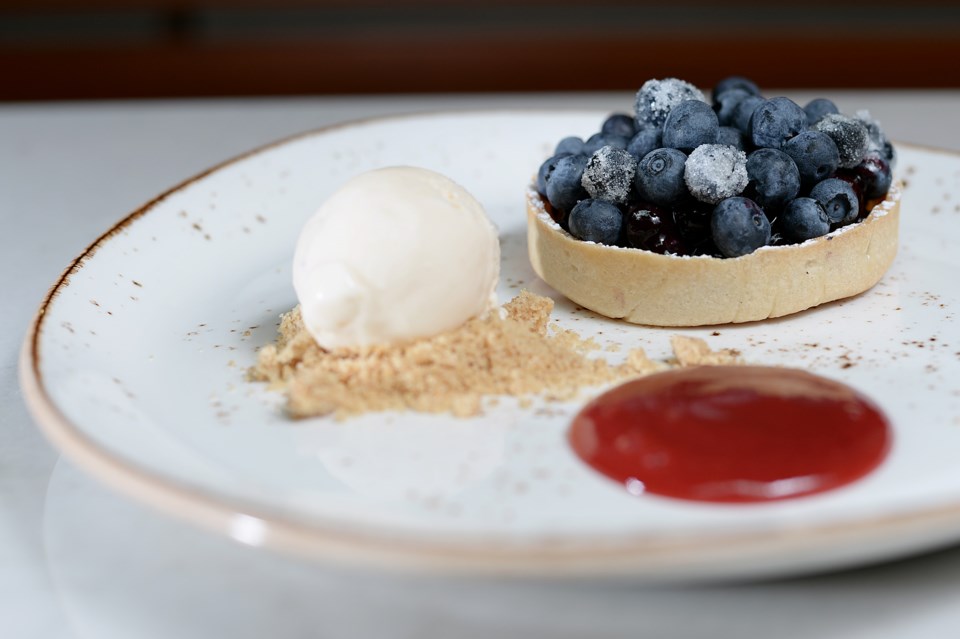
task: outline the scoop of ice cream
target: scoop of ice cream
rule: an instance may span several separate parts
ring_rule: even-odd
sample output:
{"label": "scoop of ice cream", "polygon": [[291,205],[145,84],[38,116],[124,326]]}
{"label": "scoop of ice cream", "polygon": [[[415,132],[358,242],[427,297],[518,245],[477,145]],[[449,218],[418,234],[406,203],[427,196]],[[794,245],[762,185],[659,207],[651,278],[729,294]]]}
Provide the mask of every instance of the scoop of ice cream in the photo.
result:
{"label": "scoop of ice cream", "polygon": [[298,240],[293,263],[293,281],[306,328],[323,348],[354,347],[398,342],[435,335],[454,328],[496,304],[494,290],[498,281],[500,252],[497,232],[478,200],[449,178],[432,171],[411,167],[391,167],[360,174],[342,185],[306,223]]}

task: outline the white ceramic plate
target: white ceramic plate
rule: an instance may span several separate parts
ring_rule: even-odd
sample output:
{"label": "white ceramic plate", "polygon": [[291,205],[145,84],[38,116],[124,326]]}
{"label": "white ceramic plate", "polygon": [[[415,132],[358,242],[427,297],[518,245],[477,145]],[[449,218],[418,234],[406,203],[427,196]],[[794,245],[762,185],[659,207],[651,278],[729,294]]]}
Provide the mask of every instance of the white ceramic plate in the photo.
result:
{"label": "white ceramic plate", "polygon": [[[903,145],[898,169],[904,178],[902,251],[881,284],[859,297],[776,321],[681,331],[708,339],[712,346],[740,348],[751,363],[796,365],[849,383],[877,400],[896,427],[893,452],[878,471],[848,488],[799,500],[744,506],[699,504],[646,496],[636,498],[579,462],[565,444],[565,428],[582,401],[526,408],[505,400],[474,420],[409,414],[377,414],[338,423],[325,419],[293,423],[280,413],[280,397],[244,378],[258,347],[273,340],[278,314],[296,304],[289,277],[293,245],[302,224],[339,183],[360,171],[393,164],[421,165],[448,174],[480,198],[501,230],[503,257],[501,300],[524,287],[556,297],[558,322],[606,345],[644,346],[653,357],[667,357],[672,330],[643,328],[579,312],[534,277],[525,255],[525,186],[556,140],[568,134],[588,135],[600,124],[603,113],[488,112],[415,116],[354,123],[310,133],[243,156],[174,188],[118,224],[84,253],[54,287],[24,345],[21,372],[27,402],[46,435],[76,462],[117,488],[158,507],[246,542],[312,555],[433,570],[562,575],[619,575],[648,580],[721,578],[806,572],[893,557],[960,540],[960,332],[957,327],[960,226],[960,157]],[[587,388],[583,401],[600,391]]]}

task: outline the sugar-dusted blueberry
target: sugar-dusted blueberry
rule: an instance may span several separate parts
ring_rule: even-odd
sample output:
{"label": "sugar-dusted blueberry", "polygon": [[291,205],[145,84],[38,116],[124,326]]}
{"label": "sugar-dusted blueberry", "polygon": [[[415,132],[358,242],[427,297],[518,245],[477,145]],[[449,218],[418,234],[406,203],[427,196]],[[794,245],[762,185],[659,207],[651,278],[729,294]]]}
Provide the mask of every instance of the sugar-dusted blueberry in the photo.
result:
{"label": "sugar-dusted blueberry", "polygon": [[550,203],[563,211],[569,212],[578,201],[587,197],[586,193],[581,184],[582,176],[589,158],[584,155],[572,155],[562,157],[557,161],[553,170],[546,178],[546,195]]}
{"label": "sugar-dusted blueberry", "polygon": [[672,109],[683,101],[692,100],[706,101],[702,92],[692,84],[676,78],[668,78],[663,80],[652,79],[645,82],[636,95],[635,108],[636,121],[638,129],[644,128],[648,126],[661,127]]}
{"label": "sugar-dusted blueberry", "polygon": [[740,101],[733,110],[731,125],[748,135],[750,134],[750,122],[753,114],[758,107],[764,103],[764,99],[758,96],[750,96]]}
{"label": "sugar-dusted blueberry", "polygon": [[630,206],[624,216],[624,227],[627,246],[662,254],[687,255],[691,252],[675,223],[669,210],[647,202],[639,202]]}
{"label": "sugar-dusted blueberry", "polygon": [[570,212],[568,219],[569,230],[572,235],[580,240],[595,242],[601,244],[616,245],[620,237],[623,224],[623,216],[619,208],[610,202],[594,199],[584,199],[577,203]]}
{"label": "sugar-dusted blueberry", "polygon": [[873,118],[868,110],[858,110],[855,115],[855,119],[863,123],[868,132],[868,154],[875,152],[880,154],[882,158],[886,160],[890,167],[894,168],[896,164],[896,155],[895,148],[882,130],[880,122]]}
{"label": "sugar-dusted blueberry", "polygon": [[816,199],[805,197],[801,197],[793,200],[787,204],[779,219],[780,228],[788,239],[794,242],[801,242],[828,234],[830,227],[830,221],[826,212]]}
{"label": "sugar-dusted blueberry", "polygon": [[803,108],[807,118],[808,126],[812,126],[818,122],[826,115],[839,113],[839,109],[831,100],[824,98],[815,98],[806,104]]}
{"label": "sugar-dusted blueberry", "polygon": [[869,200],[885,197],[892,183],[892,173],[889,163],[878,153],[869,153],[866,157],[853,171],[859,176],[864,199]]}
{"label": "sugar-dusted blueberry", "polygon": [[839,178],[828,178],[815,185],[810,192],[810,197],[818,202],[823,208],[831,224],[844,224],[856,220],[859,212],[859,198],[851,183]]}
{"label": "sugar-dusted blueberry", "polygon": [[582,138],[575,136],[569,136],[560,140],[556,146],[554,153],[556,154],[568,154],[575,155],[583,153],[584,145],[584,141]]}
{"label": "sugar-dusted blueberry", "polygon": [[719,202],[714,209],[711,220],[711,226],[714,243],[725,257],[737,257],[749,254],[770,242],[771,236],[770,222],[761,207],[750,199],[743,197],[730,197]]}
{"label": "sugar-dusted blueberry", "polygon": [[722,145],[731,146],[745,152],[747,141],[744,134],[736,128],[727,126],[719,126],[716,143]]}
{"label": "sugar-dusted blueberry", "polygon": [[792,158],[781,150],[764,148],[752,152],[747,158],[746,168],[750,182],[749,188],[752,199],[768,213],[772,214],[781,210],[785,204],[796,197],[800,190],[800,173]]}
{"label": "sugar-dusted blueberry", "polygon": [[641,199],[660,205],[669,205],[688,193],[684,180],[685,163],[688,157],[682,151],[666,148],[660,148],[652,151],[643,157],[638,164],[635,179],[636,190]]}
{"label": "sugar-dusted blueberry", "polygon": [[820,131],[808,130],[799,134],[785,143],[783,149],[795,162],[800,174],[801,184],[804,189],[809,189],[815,184],[833,175],[839,166],[839,152],[832,138]]}
{"label": "sugar-dusted blueberry", "polygon": [[636,132],[636,124],[634,118],[629,115],[621,113],[614,113],[607,118],[603,123],[601,127],[601,133],[610,134],[631,138]]}
{"label": "sugar-dusted blueberry", "polygon": [[589,156],[596,152],[600,148],[604,146],[611,146],[622,149],[626,149],[627,145],[629,144],[630,138],[623,136],[610,133],[604,133],[600,132],[589,137],[585,142],[583,148],[582,153]]}
{"label": "sugar-dusted blueberry", "polygon": [[684,181],[690,193],[698,200],[711,204],[715,204],[727,198],[740,194],[749,182],[746,168],[747,160],[745,153],[733,147],[714,144],[706,144],[695,149],[688,157],[684,167]]}
{"label": "sugar-dusted blueberry", "polygon": [[626,149],[630,153],[639,160],[643,158],[646,154],[654,150],[663,146],[662,141],[661,129],[653,127],[648,127],[637,132],[630,141]]}
{"label": "sugar-dusted blueberry", "polygon": [[714,87],[712,93],[714,98],[732,90],[741,90],[751,95],[760,95],[760,88],[751,80],[742,76],[729,76],[719,81]]}
{"label": "sugar-dusted blueberry", "polygon": [[757,147],[779,149],[788,140],[807,128],[807,117],[803,109],[789,98],[783,97],[774,97],[759,105],[753,113],[750,122],[750,133],[752,142]]}
{"label": "sugar-dusted blueberry", "polygon": [[720,94],[713,94],[713,108],[717,115],[720,126],[728,126],[733,123],[734,115],[737,106],[745,99],[753,95],[742,89],[731,89]]}
{"label": "sugar-dusted blueberry", "polygon": [[537,181],[537,191],[542,196],[546,196],[546,181],[555,168],[557,162],[563,157],[571,155],[567,153],[560,153],[552,156],[542,163],[538,170]]}
{"label": "sugar-dusted blueberry", "polygon": [[839,153],[839,167],[844,168],[853,168],[862,161],[866,154],[869,141],[868,131],[865,125],[860,121],[841,114],[827,114],[815,125],[815,129],[824,133],[830,137],[836,145]]}
{"label": "sugar-dusted blueberry", "polygon": [[625,150],[609,146],[603,146],[590,157],[582,174],[582,185],[591,198],[622,204],[626,202],[633,184],[637,165],[637,161],[635,157]]}
{"label": "sugar-dusted blueberry", "polygon": [[697,100],[686,100],[674,107],[669,114],[663,125],[662,141],[665,147],[678,149],[688,154],[702,144],[715,144],[719,125],[716,113],[707,103]]}

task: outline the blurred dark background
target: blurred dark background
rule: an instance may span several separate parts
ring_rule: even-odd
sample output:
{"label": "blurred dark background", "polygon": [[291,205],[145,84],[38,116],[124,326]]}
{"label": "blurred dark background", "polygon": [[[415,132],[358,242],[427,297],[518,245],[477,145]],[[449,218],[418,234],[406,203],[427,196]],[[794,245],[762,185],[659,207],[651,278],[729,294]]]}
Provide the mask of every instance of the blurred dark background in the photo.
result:
{"label": "blurred dark background", "polygon": [[705,87],[731,72],[751,76],[765,87],[960,87],[960,3],[928,0],[855,2],[847,0],[742,1],[492,0],[485,2],[446,0],[0,0],[0,100],[21,100],[406,92],[634,90],[648,77],[678,76]]}

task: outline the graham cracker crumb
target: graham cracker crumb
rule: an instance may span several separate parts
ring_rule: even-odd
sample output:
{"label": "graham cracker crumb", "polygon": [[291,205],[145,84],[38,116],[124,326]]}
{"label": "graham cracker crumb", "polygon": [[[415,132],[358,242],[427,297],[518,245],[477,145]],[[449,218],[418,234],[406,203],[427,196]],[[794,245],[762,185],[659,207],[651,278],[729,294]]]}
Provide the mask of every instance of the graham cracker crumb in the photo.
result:
{"label": "graham cracker crumb", "polygon": [[502,306],[507,318],[529,326],[540,335],[546,335],[548,322],[554,306],[553,299],[536,295],[524,289],[518,296]]}
{"label": "graham cracker crumb", "polygon": [[[538,395],[549,401],[572,399],[582,387],[595,386],[654,372],[666,366],[650,360],[641,348],[630,351],[624,363],[615,367],[602,358],[590,359],[583,353],[600,347],[591,339],[583,339],[572,331],[561,329],[548,333],[547,328],[553,305],[552,300],[525,291],[503,306],[504,314],[494,312],[472,319],[453,331],[408,343],[355,349],[326,350],[318,346],[304,326],[298,308],[282,316],[276,343],[260,349],[257,364],[249,372],[250,379],[268,382],[271,388],[286,392],[286,411],[294,418],[332,414],[338,418],[366,412],[406,410],[467,416],[480,414],[483,399],[490,396],[512,396],[520,398],[520,407],[531,406],[531,396]],[[702,364],[713,358],[727,364],[730,357],[710,351],[703,342]],[[691,359],[677,351],[677,360],[682,363]]]}
{"label": "graham cracker crumb", "polygon": [[739,351],[732,349],[726,349],[714,352],[703,339],[675,334],[671,339],[671,344],[678,366],[717,365],[735,365],[743,363]]}
{"label": "graham cracker crumb", "polygon": [[595,341],[593,337],[583,338],[576,332],[568,329],[564,329],[554,322],[549,327],[554,331],[552,336],[555,341],[564,347],[579,353],[586,353],[592,351],[600,350],[600,345]]}
{"label": "graham cracker crumb", "polygon": [[638,349],[629,350],[624,366],[638,376],[653,373],[667,368],[667,365],[662,363],[651,360],[643,349]]}

